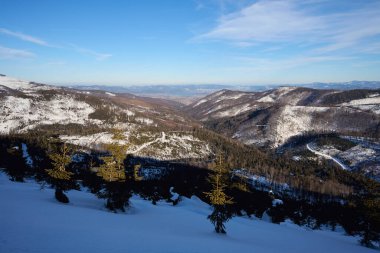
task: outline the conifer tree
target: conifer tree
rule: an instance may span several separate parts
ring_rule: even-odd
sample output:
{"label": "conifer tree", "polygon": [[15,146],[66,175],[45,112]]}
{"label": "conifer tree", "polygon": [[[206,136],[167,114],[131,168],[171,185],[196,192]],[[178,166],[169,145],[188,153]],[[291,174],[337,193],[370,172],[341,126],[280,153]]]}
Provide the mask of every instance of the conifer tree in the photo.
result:
{"label": "conifer tree", "polygon": [[72,150],[64,143],[57,151],[50,154],[49,157],[52,162],[53,168],[51,169],[47,169],[46,171],[50,177],[52,181],[52,183],[55,187],[55,196],[57,200],[64,203],[68,203],[69,201],[68,197],[63,193],[70,188],[70,184],[72,184],[71,180],[72,172],[67,171],[67,167],[71,162],[71,158]]}
{"label": "conifer tree", "polygon": [[124,161],[127,155],[128,146],[124,144],[120,144],[121,141],[124,141],[125,137],[120,129],[115,129],[113,132],[113,138],[112,136],[113,141],[111,144],[107,144],[106,147],[107,150],[110,154],[110,156],[104,156],[100,158],[103,162],[98,171],[98,175],[102,177],[105,181],[109,182],[118,181],[125,181],[126,178],[124,165]]}
{"label": "conifer tree", "polygon": [[226,232],[224,224],[226,222],[231,218],[230,214],[228,213],[227,206],[233,203],[233,198],[229,196],[224,192],[227,187],[228,175],[228,170],[225,163],[222,160],[222,156],[219,156],[219,160],[215,166],[213,166],[213,173],[209,177],[209,181],[212,186],[211,192],[205,192],[206,197],[210,200],[210,202],[214,209],[211,215],[208,216],[208,218],[215,227],[215,232],[225,234]]}
{"label": "conifer tree", "polygon": [[126,177],[124,161],[126,159],[128,146],[120,143],[126,139],[121,129],[114,129],[113,132],[113,142],[105,146],[110,155],[104,156],[100,158],[103,162],[98,169],[97,175],[103,178],[106,187],[105,192],[101,192],[99,196],[107,199],[106,207],[111,210],[114,211],[118,210],[125,211],[124,207],[127,205],[130,197],[130,192],[126,184]]}

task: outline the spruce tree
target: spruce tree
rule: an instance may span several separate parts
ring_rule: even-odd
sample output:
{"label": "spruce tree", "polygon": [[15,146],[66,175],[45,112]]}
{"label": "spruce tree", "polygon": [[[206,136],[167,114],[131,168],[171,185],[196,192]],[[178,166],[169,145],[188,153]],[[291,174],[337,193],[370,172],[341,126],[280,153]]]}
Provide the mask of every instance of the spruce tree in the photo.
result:
{"label": "spruce tree", "polygon": [[128,203],[130,196],[130,191],[126,184],[126,177],[124,161],[126,159],[127,155],[128,146],[125,144],[120,144],[126,139],[121,129],[114,129],[113,132],[113,141],[111,144],[107,144],[106,148],[109,154],[109,155],[101,157],[100,158],[103,162],[98,169],[97,175],[101,177],[105,182],[105,192],[101,192],[99,196],[107,199],[106,207],[111,210],[116,212],[118,210],[125,211],[124,207],[128,205]]}
{"label": "spruce tree", "polygon": [[100,158],[104,163],[100,166],[97,174],[102,177],[105,181],[109,182],[118,181],[125,181],[126,177],[124,164],[124,160],[126,159],[128,147],[127,145],[119,144],[126,139],[125,137],[120,129],[114,129],[113,132],[112,143],[106,145],[106,149],[110,155],[108,156],[104,156]]}
{"label": "spruce tree", "polygon": [[226,232],[224,224],[231,218],[231,215],[228,213],[227,206],[233,203],[233,198],[229,196],[224,192],[227,187],[228,175],[228,170],[226,164],[222,161],[222,157],[219,156],[219,160],[213,168],[213,173],[210,174],[209,178],[212,188],[210,192],[205,192],[206,197],[210,200],[210,202],[214,209],[211,215],[208,216],[208,218],[214,226],[217,233],[221,233],[225,234]]}
{"label": "spruce tree", "polygon": [[55,188],[55,196],[57,200],[63,203],[68,203],[69,201],[68,197],[64,193],[64,191],[68,190],[72,184],[71,180],[72,172],[67,171],[67,167],[71,162],[71,157],[72,151],[66,144],[62,144],[57,151],[50,153],[49,157],[52,162],[53,168],[51,169],[47,169],[46,171],[51,179],[51,181]]}

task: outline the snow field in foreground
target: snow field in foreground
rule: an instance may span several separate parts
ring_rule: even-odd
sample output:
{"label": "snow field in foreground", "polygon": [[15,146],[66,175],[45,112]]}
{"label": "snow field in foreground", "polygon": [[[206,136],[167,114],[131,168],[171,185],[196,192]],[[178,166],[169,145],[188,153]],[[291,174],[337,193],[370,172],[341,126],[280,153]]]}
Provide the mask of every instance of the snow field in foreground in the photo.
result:
{"label": "snow field in foreground", "polygon": [[194,196],[190,199],[184,198],[176,207],[160,201],[157,206],[136,196],[131,198],[131,207],[128,212],[115,214],[104,209],[104,201],[87,192],[71,191],[68,194],[71,204],[59,204],[54,198],[54,191],[50,189],[40,189],[40,185],[33,182],[17,183],[9,181],[4,174],[0,172],[0,213],[0,252],[103,252],[177,252],[219,252],[292,252],[376,252],[358,245],[357,238],[342,235],[341,233],[328,231],[314,231],[286,222],[279,225],[256,219],[251,219],[244,217],[235,217],[226,224],[228,235],[219,235],[213,232],[213,228],[207,219],[207,215],[211,213],[210,207]]}

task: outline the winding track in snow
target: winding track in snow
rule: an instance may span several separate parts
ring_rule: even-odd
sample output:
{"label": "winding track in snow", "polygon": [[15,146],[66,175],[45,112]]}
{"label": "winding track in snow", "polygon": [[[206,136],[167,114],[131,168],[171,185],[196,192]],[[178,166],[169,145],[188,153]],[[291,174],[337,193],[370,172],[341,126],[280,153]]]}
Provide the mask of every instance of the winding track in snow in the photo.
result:
{"label": "winding track in snow", "polygon": [[309,142],[306,146],[308,150],[312,152],[317,155],[321,156],[325,158],[330,159],[334,161],[336,163],[344,170],[350,170],[350,168],[345,165],[340,161],[338,159],[326,154],[320,152],[315,150],[314,149],[310,147]]}
{"label": "winding track in snow", "polygon": [[145,143],[140,146],[136,149],[132,151],[129,152],[133,154],[134,154],[149,146],[154,143],[158,142],[161,138],[162,137],[158,138],[152,141],[148,142]]}
{"label": "winding track in snow", "polygon": [[133,154],[134,154],[149,146],[154,143],[161,141],[161,142],[165,142],[166,136],[165,132],[162,132],[162,133],[161,137],[157,138],[154,140],[143,144],[136,149],[132,151],[129,152]]}

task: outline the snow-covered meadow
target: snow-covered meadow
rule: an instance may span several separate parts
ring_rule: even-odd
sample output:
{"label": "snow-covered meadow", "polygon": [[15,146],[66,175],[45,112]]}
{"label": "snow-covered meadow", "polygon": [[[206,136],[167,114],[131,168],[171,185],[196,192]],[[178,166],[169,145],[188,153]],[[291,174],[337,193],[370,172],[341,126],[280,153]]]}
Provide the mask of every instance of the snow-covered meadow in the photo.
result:
{"label": "snow-covered meadow", "polygon": [[184,198],[176,207],[164,202],[160,202],[155,206],[137,196],[132,197],[130,209],[125,213],[112,213],[103,208],[104,202],[93,195],[84,191],[69,191],[70,204],[59,204],[54,198],[54,190],[46,188],[42,189],[36,182],[18,183],[9,181],[5,174],[0,173],[0,193],[1,203],[0,228],[0,252],[53,252],[57,253],[64,252],[165,252],[219,252],[292,252],[376,252],[358,244],[357,238],[346,236],[340,232],[336,232],[319,230],[315,231],[286,222],[279,225],[255,218],[241,217],[234,217],[227,225],[228,235],[218,235],[213,231],[213,227],[206,218],[211,212],[211,208],[195,196],[190,199]]}
{"label": "snow-covered meadow", "polygon": [[[124,133],[127,139],[124,141],[118,141],[122,144],[128,144],[128,153],[144,157],[148,157],[160,160],[173,160],[178,159],[201,158],[207,157],[209,155],[213,153],[208,143],[197,138],[192,135],[188,134],[173,133],[169,132],[168,133],[162,132],[159,134],[155,134],[147,132],[143,133],[139,133],[135,131],[133,126],[130,126],[130,130]],[[82,136],[77,135],[63,136],[65,135],[60,136],[61,140],[66,141],[64,142],[84,147],[93,147],[97,145],[109,144],[113,142],[112,138],[113,134],[105,132]],[[132,135],[139,139],[143,136],[147,140],[142,143],[136,144],[128,138]]]}

